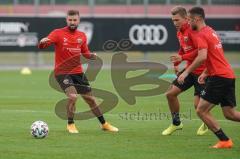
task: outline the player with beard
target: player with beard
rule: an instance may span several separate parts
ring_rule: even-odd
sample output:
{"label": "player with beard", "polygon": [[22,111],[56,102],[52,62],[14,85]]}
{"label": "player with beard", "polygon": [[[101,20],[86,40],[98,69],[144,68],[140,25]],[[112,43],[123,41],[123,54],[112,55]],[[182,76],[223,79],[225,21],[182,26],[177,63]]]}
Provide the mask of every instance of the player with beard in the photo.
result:
{"label": "player with beard", "polygon": [[[172,18],[173,23],[177,30],[177,37],[179,42],[180,48],[178,54],[171,56],[171,60],[174,65],[174,71],[178,77],[184,70],[180,71],[178,70],[178,66],[182,61],[186,61],[185,70],[192,63],[197,55],[197,47],[194,42],[193,37],[194,39],[194,33],[191,28],[191,27],[188,23],[187,12],[185,8],[181,6],[177,6],[172,8],[171,12]],[[180,119],[180,113],[179,115],[180,107],[180,103],[178,97],[179,95],[188,90],[192,87],[194,87],[194,106],[196,110],[200,97],[200,92],[204,89],[204,85],[198,83],[198,78],[205,68],[205,64],[202,65],[195,69],[192,73],[187,76],[184,84],[179,84],[176,78],[173,82],[171,86],[167,92],[166,91],[166,95],[168,102],[169,108],[171,112],[172,118],[172,122],[169,127],[165,129],[162,133],[162,135],[169,135],[173,134],[176,130],[180,130],[184,127]],[[197,131],[197,135],[204,135],[208,130],[205,124],[201,124]]]}
{"label": "player with beard", "polygon": [[207,76],[206,86],[202,92],[200,98],[197,108],[197,114],[208,127],[217,137],[220,140],[214,145],[210,148],[232,148],[233,144],[232,140],[227,136],[221,128],[217,121],[213,116],[210,111],[215,107],[213,106],[220,104],[223,113],[226,119],[238,122],[240,122],[240,112],[236,110],[235,82],[235,78],[234,72],[230,65],[224,56],[224,52],[222,44],[220,39],[215,30],[213,30],[210,26],[206,25],[205,20],[205,13],[203,8],[199,7],[194,7],[189,10],[189,22],[193,30],[197,30],[196,40],[195,38],[198,48],[198,55],[193,62],[178,78],[178,82],[183,84],[187,76],[204,61],[206,61],[206,68],[199,77],[198,80],[199,83],[204,83]]}
{"label": "player with beard", "polygon": [[52,44],[54,44],[55,48],[55,66],[54,71],[55,77],[60,86],[65,93],[68,98],[67,107],[67,112],[68,120],[67,129],[69,133],[78,133],[78,130],[75,125],[74,120],[74,115],[76,108],[76,103],[79,93],[84,100],[90,107],[95,116],[96,116],[101,124],[101,128],[104,130],[114,132],[118,132],[118,128],[117,128],[106,122],[100,110],[92,93],[88,80],[85,75],[83,71],[82,65],[80,59],[81,56],[84,56],[85,58],[94,60],[97,57],[95,53],[90,53],[87,43],[87,38],[84,32],[81,32],[77,30],[80,20],[79,12],[76,10],[69,10],[67,14],[66,20],[67,26],[63,28],[53,30],[48,36],[40,40],[38,47],[42,49],[46,48]]}

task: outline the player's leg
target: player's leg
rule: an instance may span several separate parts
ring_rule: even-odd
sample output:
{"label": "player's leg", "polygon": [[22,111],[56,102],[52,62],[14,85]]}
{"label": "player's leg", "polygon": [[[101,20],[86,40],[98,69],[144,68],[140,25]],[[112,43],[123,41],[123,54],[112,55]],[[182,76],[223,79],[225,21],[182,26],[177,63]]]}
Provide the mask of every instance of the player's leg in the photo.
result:
{"label": "player's leg", "polygon": [[84,100],[89,106],[94,115],[96,116],[101,124],[104,124],[106,122],[101,111],[98,106],[94,97],[92,94],[92,92],[86,92],[88,93],[81,94],[81,95]]}
{"label": "player's leg", "polygon": [[71,84],[73,84],[71,75],[67,75],[67,74],[65,75],[56,75],[55,78],[60,86],[62,90],[66,95],[68,97],[68,101],[66,106],[67,116],[68,120],[67,129],[69,133],[78,133],[78,131],[74,123],[74,114],[76,109],[75,104],[77,100],[78,96],[77,91],[73,85]]}
{"label": "player's leg", "polygon": [[226,95],[222,97],[221,104],[223,113],[225,117],[226,118],[230,120],[239,122],[240,120],[240,112],[238,112],[235,108],[236,104],[235,87],[235,79],[225,79],[226,83],[225,94]]}
{"label": "player's leg", "polygon": [[197,114],[208,127],[208,128],[214,132],[215,132],[220,129],[220,128],[217,122],[213,117],[210,112],[211,110],[214,106],[215,105],[201,98],[198,105],[196,110]]}
{"label": "player's leg", "polygon": [[229,120],[240,122],[240,112],[235,109],[235,107],[229,106],[225,106],[223,107],[222,108],[223,113],[225,117],[225,118]]}
{"label": "player's leg", "polygon": [[[240,112],[238,112],[235,108],[236,104],[235,89],[235,79],[222,78],[218,78],[219,85],[223,85],[222,86],[219,90],[222,92],[223,92],[221,97],[220,102],[224,116],[228,119],[234,121],[240,122]],[[233,143],[231,139],[230,139],[225,135],[226,137],[221,139],[220,140],[217,144],[212,147],[214,148],[231,148],[233,145]],[[221,129],[215,132],[219,137],[220,138],[220,136],[223,136],[223,132]]]}
{"label": "player's leg", "polygon": [[172,123],[177,126],[180,125],[181,122],[179,116],[180,106],[178,98],[178,96],[182,91],[181,89],[173,84],[174,85],[171,85],[169,90],[166,92],[166,96],[168,103],[169,108],[172,116]]}
{"label": "player's leg", "polygon": [[215,119],[211,114],[210,111],[214,106],[214,104],[210,103],[207,101],[201,98],[199,104],[197,108],[197,113],[198,115],[202,120],[208,127],[218,138],[219,139],[218,143],[211,147],[214,148],[231,148],[233,145],[232,141],[229,138],[223,131],[220,127],[218,123]]}
{"label": "player's leg", "polygon": [[188,89],[193,85],[193,81],[191,75],[187,76],[189,77],[186,77],[184,84],[179,84],[177,80],[178,79],[175,79],[169,89],[165,94],[168,102],[169,108],[171,112],[172,118],[172,124],[170,124],[170,126],[162,132],[162,135],[170,135],[177,130],[179,130],[183,128],[183,124],[181,122],[179,113],[180,107],[179,101],[178,99],[178,95],[182,92]]}
{"label": "player's leg", "polygon": [[[198,82],[198,78],[199,76],[195,74],[193,74],[194,82],[194,106],[196,111],[198,104],[200,100],[200,95],[201,93],[204,89],[205,85],[203,84],[199,84]],[[208,128],[206,124],[202,123],[198,129],[196,134],[201,136],[202,135],[203,135],[208,132]]]}
{"label": "player's leg", "polygon": [[104,130],[113,132],[117,132],[119,131],[118,128],[115,127],[110,124],[111,123],[106,122],[102,113],[98,106],[94,97],[92,94],[92,92],[86,92],[88,93],[81,94],[81,95],[84,100],[89,106],[94,114],[98,119],[101,124],[101,128]]}
{"label": "player's leg", "polygon": [[200,99],[199,95],[195,95],[194,98],[194,105],[195,111],[197,108],[198,104],[200,100]]}
{"label": "player's leg", "polygon": [[172,124],[162,132],[162,135],[170,135],[177,130],[181,130],[183,127],[183,126],[180,120],[179,109],[179,102],[177,97],[182,91],[182,90],[174,85],[171,85],[169,89],[166,93],[166,97],[168,102],[168,104],[172,117]]}
{"label": "player's leg", "polygon": [[211,147],[214,148],[230,148],[234,145],[233,144],[231,140],[223,131],[220,127],[216,120],[213,117],[210,112],[211,109],[216,105],[220,103],[221,103],[222,107],[225,101],[223,97],[227,95],[225,91],[227,90],[228,84],[227,80],[221,77],[209,77],[208,81],[207,81],[205,89],[202,91],[200,101],[197,108],[197,114],[208,127],[217,137],[219,139],[218,143]]}
{"label": "player's leg", "polygon": [[75,75],[74,76],[73,82],[77,85],[74,87],[76,87],[79,94],[81,94],[81,95],[84,100],[89,106],[94,115],[96,116],[101,124],[102,129],[108,131],[114,132],[118,132],[118,128],[117,128],[113,126],[107,122],[106,122],[104,117],[100,109],[97,104],[94,96],[93,96],[91,88],[87,78],[84,73],[79,74]]}
{"label": "player's leg", "polygon": [[78,131],[74,123],[74,114],[76,110],[76,103],[78,96],[77,92],[74,86],[70,86],[65,89],[65,92],[68,98],[67,106],[66,107],[67,111],[67,115],[68,119],[67,129],[69,132],[70,133],[78,133]]}
{"label": "player's leg", "polygon": [[[208,128],[206,124],[203,122],[200,126],[197,131],[197,135],[201,135],[199,136],[206,134],[204,133],[208,132]],[[194,98],[194,102],[195,110],[197,109],[198,104],[200,100],[200,98],[197,94]]]}

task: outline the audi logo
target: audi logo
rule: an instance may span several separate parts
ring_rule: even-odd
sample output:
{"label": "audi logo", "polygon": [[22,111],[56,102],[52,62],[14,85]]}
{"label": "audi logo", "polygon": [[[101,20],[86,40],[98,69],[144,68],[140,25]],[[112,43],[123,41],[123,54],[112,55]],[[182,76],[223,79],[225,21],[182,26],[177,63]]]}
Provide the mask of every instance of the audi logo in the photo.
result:
{"label": "audi logo", "polygon": [[162,25],[134,25],[130,28],[129,33],[129,38],[133,44],[138,45],[148,45],[146,44],[155,45],[162,45],[167,41],[168,37],[168,33],[166,27]]}

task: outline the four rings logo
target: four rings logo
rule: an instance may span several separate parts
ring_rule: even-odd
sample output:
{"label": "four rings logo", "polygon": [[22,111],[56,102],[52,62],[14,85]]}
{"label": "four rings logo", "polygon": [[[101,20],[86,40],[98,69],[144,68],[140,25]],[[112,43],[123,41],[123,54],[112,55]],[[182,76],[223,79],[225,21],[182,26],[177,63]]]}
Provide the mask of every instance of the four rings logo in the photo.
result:
{"label": "four rings logo", "polygon": [[133,44],[138,45],[142,44],[143,45],[148,45],[146,44],[155,45],[162,45],[167,41],[168,37],[168,33],[166,27],[162,25],[134,25],[130,28],[129,33],[129,38]]}

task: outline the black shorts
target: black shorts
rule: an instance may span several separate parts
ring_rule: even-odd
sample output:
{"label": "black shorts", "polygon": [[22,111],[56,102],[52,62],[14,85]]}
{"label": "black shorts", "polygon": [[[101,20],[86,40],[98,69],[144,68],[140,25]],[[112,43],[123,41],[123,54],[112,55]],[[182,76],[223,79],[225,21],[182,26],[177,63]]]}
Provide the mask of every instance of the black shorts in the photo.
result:
{"label": "black shorts", "polygon": [[222,77],[213,76],[208,78],[205,89],[203,90],[201,94],[201,98],[211,103],[216,105],[220,104],[222,106],[232,106],[232,107],[236,106],[235,87],[235,79],[231,79]]}
{"label": "black shorts", "polygon": [[[194,86],[194,96],[200,96],[201,92],[204,89],[205,85],[203,84],[199,84],[198,81],[198,77],[200,76],[192,73],[190,73],[185,79],[183,84],[179,84],[177,80],[177,77],[172,83],[172,84],[179,88],[182,92],[183,91],[187,90],[193,86]],[[180,72],[179,75],[184,71],[184,70]]]}
{"label": "black shorts", "polygon": [[55,77],[61,88],[65,93],[66,88],[71,87],[69,86],[74,86],[77,91],[78,94],[83,94],[87,93],[91,91],[91,88],[87,78],[84,73],[79,73],[81,74],[70,74],[56,75]]}

